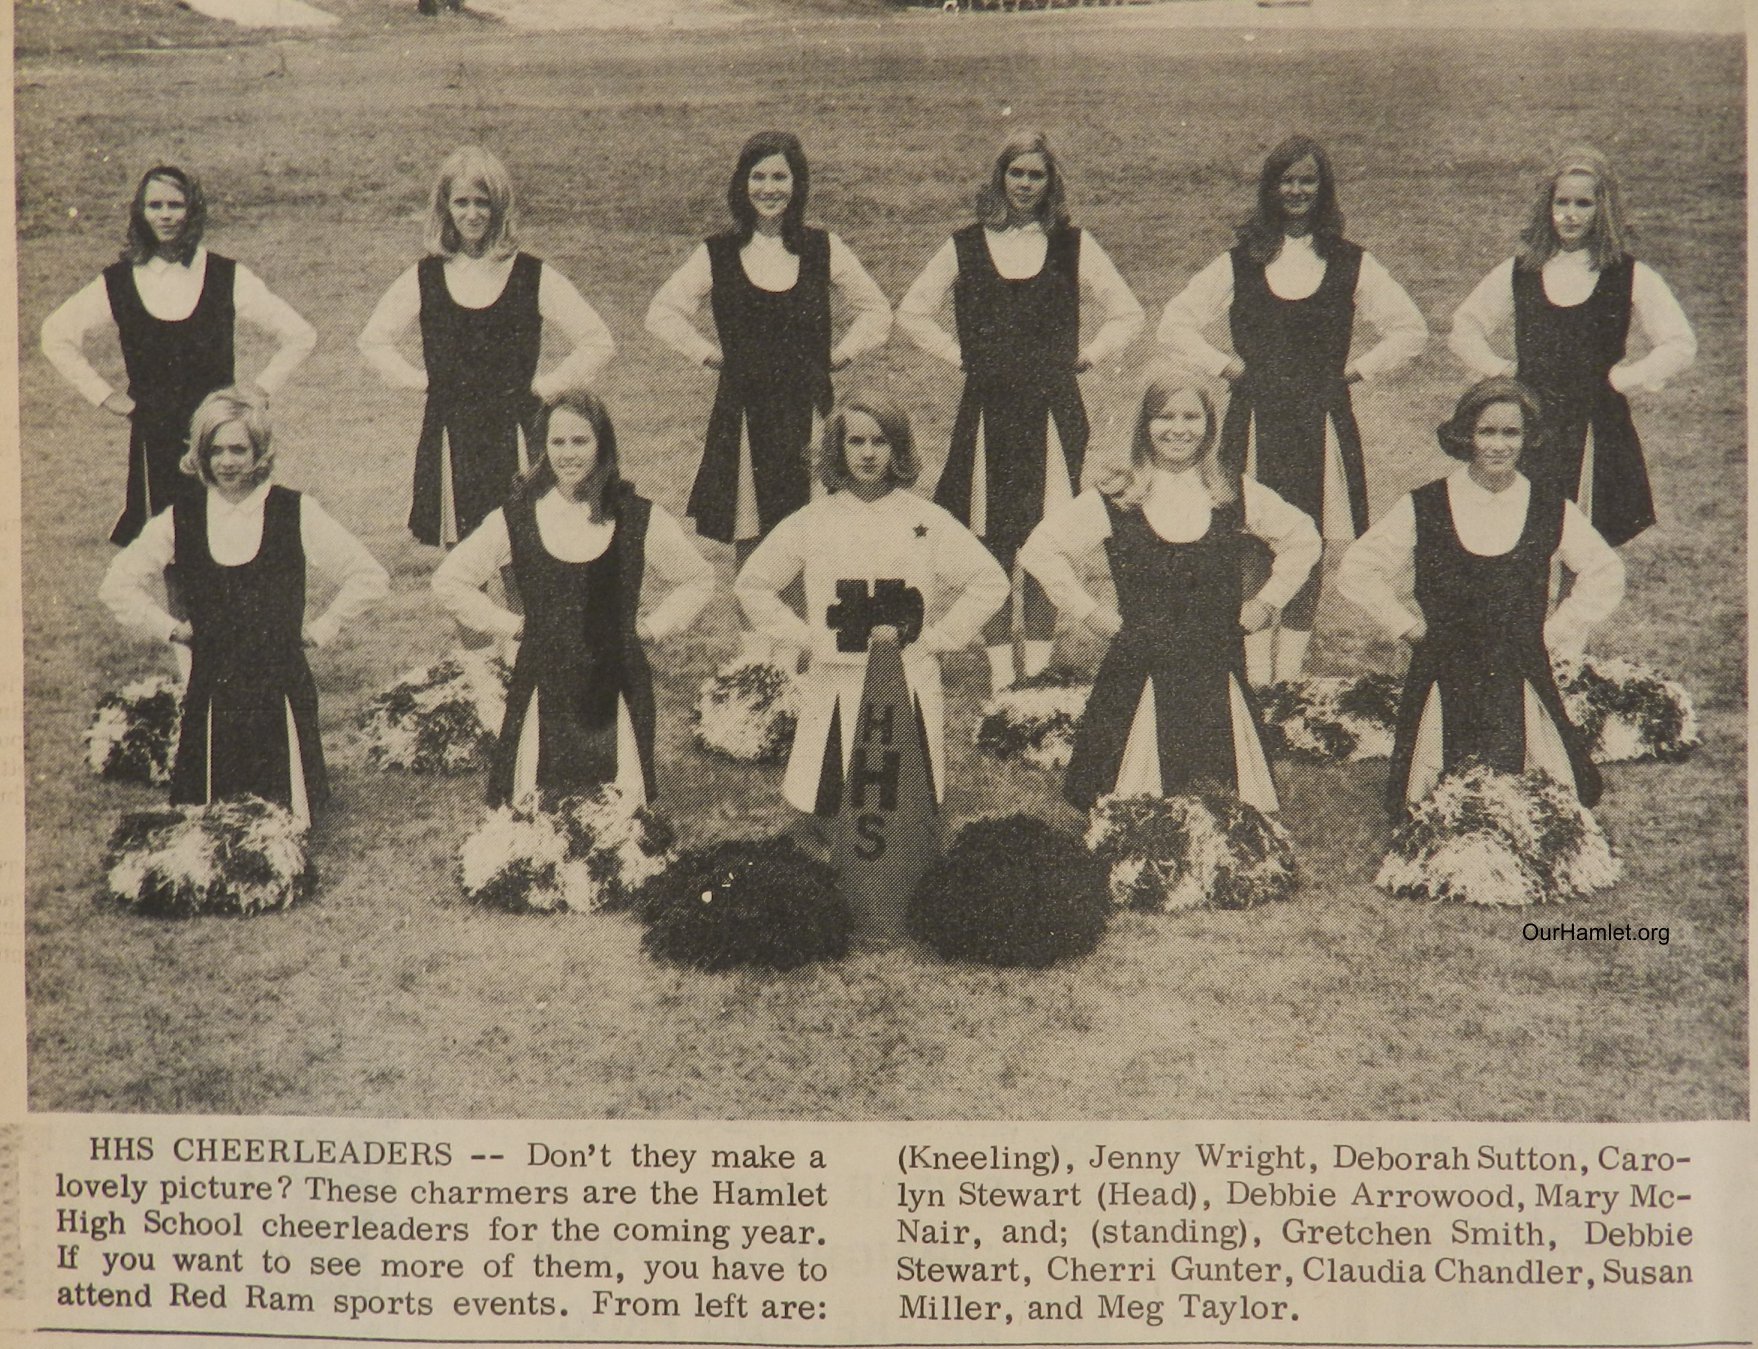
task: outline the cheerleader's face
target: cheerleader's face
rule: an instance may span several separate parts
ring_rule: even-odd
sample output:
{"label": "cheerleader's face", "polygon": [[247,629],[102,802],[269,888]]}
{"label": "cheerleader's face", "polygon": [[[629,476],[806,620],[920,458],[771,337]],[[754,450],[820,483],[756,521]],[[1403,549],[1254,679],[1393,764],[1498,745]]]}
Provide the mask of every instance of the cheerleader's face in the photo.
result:
{"label": "cheerleader's face", "polygon": [[460,182],[453,185],[448,204],[449,215],[465,251],[473,255],[478,253],[485,245],[492,222],[493,204],[486,185],[479,182]]}
{"label": "cheerleader's face", "polygon": [[1551,208],[1552,225],[1559,243],[1566,250],[1582,247],[1590,237],[1598,211],[1598,187],[1596,179],[1591,174],[1572,172],[1561,176],[1554,187]]}
{"label": "cheerleader's face", "polygon": [[1315,159],[1309,155],[1294,162],[1283,173],[1278,183],[1277,195],[1286,222],[1305,222],[1310,216],[1321,188],[1321,175]]}
{"label": "cheerleader's face", "polygon": [[257,475],[257,454],[244,423],[235,421],[223,425],[215,431],[209,445],[207,463],[209,475],[222,496],[231,501],[241,500],[255,487]]}
{"label": "cheerleader's face", "polygon": [[187,198],[180,186],[169,180],[154,178],[149,181],[142,202],[142,214],[158,245],[175,244],[184,232],[188,214]]}
{"label": "cheerleader's face", "polygon": [[586,480],[597,466],[599,442],[591,422],[569,408],[558,407],[551,412],[545,449],[547,458],[561,494],[576,499]]}
{"label": "cheerleader's face", "polygon": [[893,448],[881,427],[871,415],[860,411],[851,411],[845,416],[843,448],[852,490],[864,499],[872,500],[890,490],[892,483],[891,472]]}
{"label": "cheerleader's face", "polygon": [[1472,474],[1480,484],[1496,490],[1512,482],[1524,448],[1524,411],[1517,402],[1492,403],[1479,412],[1473,435]]}
{"label": "cheerleader's face", "polygon": [[1187,470],[1197,463],[1204,451],[1208,428],[1208,414],[1197,394],[1188,389],[1175,392],[1161,409],[1152,416],[1148,424],[1149,437],[1155,467],[1172,471]]}
{"label": "cheerleader's face", "polygon": [[794,196],[794,174],[784,154],[773,154],[757,162],[752,168],[747,180],[747,191],[753,208],[760,222],[780,222]]}
{"label": "cheerleader's face", "polygon": [[1010,161],[1003,175],[1005,192],[1010,211],[1018,217],[1036,217],[1042,206],[1049,186],[1049,168],[1045,155],[1035,152],[1019,154]]}

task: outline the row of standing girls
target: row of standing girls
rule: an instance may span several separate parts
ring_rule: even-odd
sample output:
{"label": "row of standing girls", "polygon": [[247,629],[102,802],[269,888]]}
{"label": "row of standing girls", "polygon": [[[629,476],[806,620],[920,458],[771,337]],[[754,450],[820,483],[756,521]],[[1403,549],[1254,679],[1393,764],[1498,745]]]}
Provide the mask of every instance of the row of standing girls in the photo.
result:
{"label": "row of standing girls", "polygon": [[[1043,136],[1025,132],[1006,143],[978,199],[979,219],[943,247],[900,304],[898,321],[924,348],[964,367],[967,379],[936,500],[1009,566],[1035,525],[1077,492],[1088,432],[1076,375],[1126,346],[1142,323],[1141,308],[1091,236],[1069,223],[1062,171]],[[1270,154],[1240,240],[1168,305],[1158,335],[1170,350],[1233,384],[1218,454],[1227,474],[1257,481],[1341,539],[1366,525],[1365,466],[1348,387],[1410,359],[1426,339],[1421,315],[1373,257],[1344,238],[1333,172],[1321,146],[1297,136]],[[735,229],[707,240],[654,298],[648,328],[720,375],[705,452],[689,504],[700,534],[740,544],[740,559],[811,496],[809,454],[815,420],[830,407],[830,373],[884,340],[889,307],[841,240],[804,224],[808,166],[794,137],[769,132],[746,144],[728,188]],[[434,190],[427,256],[388,291],[361,338],[362,351],[390,380],[427,390],[410,527],[425,542],[454,543],[497,509],[527,459],[545,401],[594,377],[612,350],[608,332],[567,280],[516,247],[510,184],[498,161],[478,149],[448,159]],[[1654,518],[1625,390],[1656,387],[1693,358],[1691,330],[1659,276],[1630,257],[1619,185],[1601,156],[1581,150],[1548,177],[1516,258],[1491,273],[1455,315],[1453,347],[1478,370],[1521,374],[1549,431],[1528,446],[1528,465],[1549,496],[1576,497],[1615,543],[1630,538]],[[125,543],[175,492],[188,415],[208,388],[233,380],[232,327],[239,316],[276,334],[280,350],[256,382],[273,389],[311,348],[312,331],[247,270],[201,248],[202,194],[187,174],[152,169],[135,194],[126,256],[44,322],[45,352],[96,403],[133,418],[127,509],[114,537]],[[1259,624],[1248,645],[1249,682],[1297,673],[1317,596],[1314,566],[1287,596],[1275,584],[1263,603],[1281,622]],[[81,354],[84,336],[109,320],[120,335],[131,393],[114,394]],[[1023,587],[1027,672],[1047,661],[1055,609],[1034,585]],[[573,354],[544,377],[535,372],[545,322],[569,336]],[[852,299],[856,321],[833,346],[828,303],[833,286]],[[419,319],[425,370],[410,365],[395,349],[403,329]],[[1356,311],[1381,332],[1378,345],[1349,360]],[[1081,345],[1081,290],[1098,297],[1105,319]],[[997,684],[1015,673],[995,627],[988,641]],[[1202,334],[1225,313],[1236,355],[1214,349]],[[710,299],[718,342],[701,336],[691,322],[704,297]],[[1632,319],[1652,343],[1645,358],[1625,359]],[[1516,359],[1497,356],[1489,340],[1512,324]],[[951,290],[957,337],[934,321]]]}

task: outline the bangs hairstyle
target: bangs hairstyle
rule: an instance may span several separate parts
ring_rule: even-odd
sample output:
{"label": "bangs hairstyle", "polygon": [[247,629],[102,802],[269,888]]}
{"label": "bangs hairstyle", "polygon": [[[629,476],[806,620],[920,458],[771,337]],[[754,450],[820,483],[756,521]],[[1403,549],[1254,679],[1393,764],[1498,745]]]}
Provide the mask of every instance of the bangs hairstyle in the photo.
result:
{"label": "bangs hairstyle", "polygon": [[1510,377],[1500,376],[1484,380],[1467,389],[1458,402],[1452,417],[1437,428],[1437,437],[1442,449],[1453,458],[1469,462],[1474,458],[1474,435],[1479,417],[1486,408],[1501,403],[1511,403],[1522,407],[1524,435],[1522,456],[1529,456],[1543,441],[1544,424],[1540,404],[1535,394],[1525,385]]}
{"label": "bangs hairstyle", "polygon": [[1067,226],[1070,222],[1064,171],[1044,132],[1022,127],[1004,142],[995,160],[989,180],[978,189],[975,208],[978,220],[987,228],[1000,229],[1006,226],[1009,216],[1005,179],[1007,170],[1014,160],[1026,154],[1038,154],[1044,158],[1047,172],[1046,190],[1037,212],[1037,219],[1046,230]]}
{"label": "bangs hairstyle", "polygon": [[1227,504],[1239,498],[1241,473],[1222,464],[1220,449],[1221,416],[1217,399],[1206,384],[1186,379],[1155,379],[1144,391],[1133,431],[1130,468],[1115,467],[1098,479],[1098,489],[1124,507],[1137,506],[1143,501],[1155,465],[1151,424],[1177,394],[1188,392],[1198,397],[1205,414],[1204,436],[1197,464],[1203,482],[1216,506]]}
{"label": "bangs hairstyle", "polygon": [[509,173],[498,157],[478,146],[465,146],[454,151],[442,164],[432,190],[429,215],[424,235],[424,244],[428,255],[450,258],[464,252],[463,242],[450,215],[450,200],[456,187],[481,185],[490,201],[490,221],[482,256],[499,260],[513,256],[518,249],[513,192]]}
{"label": "bangs hairstyle", "polygon": [[746,141],[739,154],[727,190],[726,203],[742,243],[748,242],[756,229],[757,212],[750,199],[749,178],[756,164],[778,154],[785,159],[793,175],[793,194],[782,216],[781,237],[786,250],[797,254],[800,250],[809,191],[810,172],[802,144],[797,136],[787,131],[770,130],[755,134]]}
{"label": "bangs hairstyle", "polygon": [[144,264],[161,251],[157,239],[145,218],[144,206],[150,185],[156,180],[175,185],[184,195],[187,211],[183,227],[175,242],[165,247],[164,254],[175,261],[187,265],[204,236],[207,214],[205,198],[198,179],[173,165],[158,165],[148,170],[139,181],[130,204],[125,242],[120,255],[123,260],[136,265]]}
{"label": "bangs hairstyle", "polygon": [[211,467],[214,438],[223,427],[234,423],[243,425],[253,450],[255,463],[252,486],[259,485],[271,475],[274,461],[272,425],[266,399],[259,394],[236,386],[213,391],[198,405],[190,424],[189,447],[179,462],[180,472],[210,485],[214,483]]}
{"label": "bangs hairstyle", "polygon": [[920,462],[908,416],[897,403],[881,396],[863,393],[845,399],[825,422],[818,468],[821,480],[830,492],[851,488],[852,478],[848,470],[846,455],[847,417],[853,413],[863,413],[872,418],[890,445],[892,453],[888,476],[893,488],[907,488],[914,485],[920,474]]}
{"label": "bangs hairstyle", "polygon": [[1338,203],[1333,166],[1323,146],[1311,137],[1297,134],[1289,137],[1271,150],[1261,169],[1254,212],[1236,227],[1236,237],[1254,261],[1264,265],[1274,260],[1284,246],[1285,220],[1279,193],[1280,181],[1289,168],[1304,158],[1312,158],[1318,170],[1319,188],[1308,218],[1313,249],[1318,256],[1329,259],[1344,235],[1345,217]]}
{"label": "bangs hairstyle", "polygon": [[1604,155],[1594,148],[1582,146],[1569,149],[1539,183],[1526,226],[1521,233],[1516,255],[1516,265],[1527,270],[1538,270],[1561,249],[1552,220],[1552,207],[1557,185],[1564,176],[1577,173],[1593,177],[1597,210],[1586,243],[1595,269],[1602,270],[1626,258],[1636,233],[1628,219],[1620,180]]}
{"label": "bangs hairstyle", "polygon": [[548,458],[547,442],[552,415],[558,410],[569,410],[584,419],[593,429],[597,443],[597,462],[583,485],[583,499],[588,503],[591,520],[602,521],[608,518],[614,497],[621,484],[615,428],[606,405],[596,394],[584,389],[575,389],[555,396],[539,409],[532,428],[540,451],[531,466],[515,484],[509,495],[509,502],[534,501],[558,483]]}

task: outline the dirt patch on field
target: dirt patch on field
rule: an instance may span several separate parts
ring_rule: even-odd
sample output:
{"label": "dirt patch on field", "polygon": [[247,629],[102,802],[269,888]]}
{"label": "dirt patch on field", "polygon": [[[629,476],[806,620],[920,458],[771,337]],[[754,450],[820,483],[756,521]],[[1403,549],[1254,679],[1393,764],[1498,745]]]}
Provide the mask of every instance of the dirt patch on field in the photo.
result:
{"label": "dirt patch on field", "polygon": [[747,13],[715,0],[465,0],[469,10],[500,20],[511,27],[530,30],[603,29],[698,29],[722,26],[748,17]]}

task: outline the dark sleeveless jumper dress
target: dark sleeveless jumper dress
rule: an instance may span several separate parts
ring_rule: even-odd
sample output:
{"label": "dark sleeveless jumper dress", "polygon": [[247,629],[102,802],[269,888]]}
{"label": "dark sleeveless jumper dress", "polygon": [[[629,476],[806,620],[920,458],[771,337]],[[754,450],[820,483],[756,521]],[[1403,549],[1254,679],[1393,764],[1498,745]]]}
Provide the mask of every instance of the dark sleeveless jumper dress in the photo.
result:
{"label": "dark sleeveless jumper dress", "polygon": [[813,413],[828,414],[832,405],[831,360],[830,241],[827,231],[808,227],[802,232],[797,280],[788,291],[768,291],[748,279],[739,255],[745,239],[729,231],[706,240],[711,270],[710,301],[724,361],[708,425],[703,458],[686,507],[700,535],[722,542],[735,542],[741,442],[748,436],[761,537],[811,498]]}
{"label": "dark sleeveless jumper dress", "polygon": [[1623,544],[1655,523],[1653,503],[1643,452],[1627,399],[1609,384],[1609,371],[1625,357],[1633,303],[1634,259],[1627,257],[1601,272],[1590,298],[1575,306],[1554,306],[1545,294],[1541,271],[1515,266],[1513,277],[1517,377],[1537,394],[1546,413],[1546,440],[1526,457],[1525,471],[1536,486],[1568,499],[1578,498],[1585,447],[1590,432],[1594,449],[1591,486],[1592,524],[1614,547]]}
{"label": "dark sleeveless jumper dress", "polygon": [[[1246,551],[1256,540],[1245,531],[1242,499],[1214,509],[1206,534],[1188,543],[1171,543],[1156,534],[1139,509],[1126,509],[1105,498],[1112,531],[1105,545],[1124,623],[1102,661],[1077,734],[1065,783],[1065,796],[1083,809],[1114,789],[1145,684],[1153,680],[1162,791],[1169,796],[1207,784],[1238,791],[1231,689],[1235,679],[1249,701],[1242,630],[1239,625]],[[1255,713],[1249,730],[1256,735]]]}
{"label": "dark sleeveless jumper dress", "polygon": [[520,432],[530,441],[539,401],[531,391],[540,353],[542,323],[538,303],[543,263],[529,254],[517,254],[502,292],[492,304],[476,310],[457,304],[446,285],[443,258],[428,256],[418,264],[419,318],[428,383],[426,407],[416,455],[409,529],[419,542],[438,545],[447,537],[442,512],[442,455],[449,446],[456,538],[463,539],[502,502],[519,471]]}
{"label": "dark sleeveless jumper dress", "polygon": [[627,702],[637,743],[647,799],[655,798],[654,745],[655,709],[650,668],[636,632],[651,504],[624,486],[614,501],[615,532],[604,554],[583,564],[560,561],[543,546],[533,502],[522,493],[504,508],[512,554],[511,575],[524,609],[525,627],[508,692],[505,718],[489,776],[488,799],[492,806],[512,801],[519,742],[533,692],[538,694],[539,746],[536,778],[539,789],[565,795],[617,780],[617,701]]}
{"label": "dark sleeveless jumper dress", "polygon": [[1530,684],[1556,727],[1570,758],[1578,798],[1589,807],[1600,797],[1601,780],[1581,737],[1567,717],[1544,642],[1551,561],[1562,539],[1565,498],[1533,482],[1525,526],[1511,551],[1493,556],[1474,555],[1460,542],[1453,521],[1445,478],[1411,493],[1416,522],[1415,597],[1429,630],[1414,650],[1401,699],[1387,787],[1387,809],[1396,818],[1404,814],[1406,792],[1420,726],[1431,689],[1439,687],[1444,772],[1471,756],[1497,770],[1518,774],[1526,768],[1525,686]]}
{"label": "dark sleeveless jumper dress", "polygon": [[265,503],[261,544],[253,560],[233,567],[215,562],[207,544],[207,493],[191,491],[172,507],[176,579],[193,630],[191,672],[183,705],[180,737],[171,775],[171,802],[183,806],[251,793],[284,806],[292,805],[291,759],[286,712],[291,708],[307,800],[313,811],[328,798],[327,777],[318,727],[316,689],[303,647],[307,565],[301,540],[301,498],[299,492],[273,485]]}
{"label": "dark sleeveless jumper dress", "polygon": [[200,297],[193,311],[183,320],[169,321],[154,317],[141,302],[130,261],[119,261],[104,269],[103,278],[127,373],[129,397],[134,401],[125,506],[109,538],[119,546],[133,541],[151,516],[171,506],[192,481],[180,475],[178,464],[187,447],[190,420],[205,396],[234,382],[235,261],[209,251]]}

